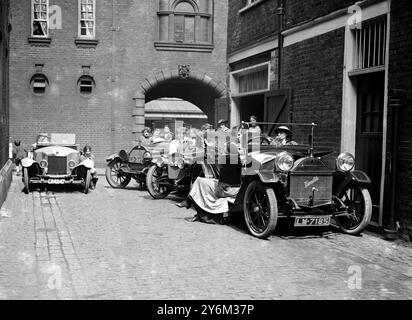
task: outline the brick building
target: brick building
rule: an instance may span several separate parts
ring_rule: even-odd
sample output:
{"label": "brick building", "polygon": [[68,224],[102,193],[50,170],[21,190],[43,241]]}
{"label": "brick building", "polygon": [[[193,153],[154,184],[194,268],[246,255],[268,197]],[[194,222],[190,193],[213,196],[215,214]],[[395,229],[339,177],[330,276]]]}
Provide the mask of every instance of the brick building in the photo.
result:
{"label": "brick building", "polygon": [[12,139],[21,139],[25,145],[33,144],[37,132],[76,133],[79,145],[88,143],[93,146],[98,165],[103,165],[105,156],[121,148],[129,148],[145,126],[145,103],[160,98],[181,98],[194,104],[206,114],[210,123],[215,121],[215,100],[226,97],[227,1],[199,0],[72,0],[17,0],[10,3],[14,26],[10,41],[11,52],[10,65],[10,118]]}
{"label": "brick building", "polygon": [[11,24],[9,10],[9,1],[0,1],[0,208],[5,199],[11,180],[11,169],[12,167],[10,161],[8,161],[9,157],[9,33],[11,29]]}
{"label": "brick building", "polygon": [[[248,119],[250,114],[256,114],[261,120],[281,122],[314,122],[318,124],[315,135],[317,146],[332,148],[338,151],[348,151],[355,155],[358,169],[366,171],[372,179],[371,193],[373,205],[372,226],[394,229],[394,222],[399,221],[401,227],[412,227],[412,200],[411,107],[411,56],[411,5],[410,1],[383,1],[313,0],[309,1],[287,0],[232,0],[229,6],[228,31],[228,46],[230,117],[233,124]],[[397,115],[399,124],[394,120]]]}

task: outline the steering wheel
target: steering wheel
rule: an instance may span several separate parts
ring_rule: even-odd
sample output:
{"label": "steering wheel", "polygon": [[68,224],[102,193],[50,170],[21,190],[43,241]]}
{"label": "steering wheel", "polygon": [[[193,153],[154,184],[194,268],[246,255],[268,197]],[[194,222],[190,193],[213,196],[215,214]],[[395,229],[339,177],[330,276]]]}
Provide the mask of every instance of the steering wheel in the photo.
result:
{"label": "steering wheel", "polygon": [[259,140],[260,145],[270,145],[270,140],[265,136],[257,136],[259,137],[252,138],[248,140],[248,144],[249,144],[254,141],[257,140]]}

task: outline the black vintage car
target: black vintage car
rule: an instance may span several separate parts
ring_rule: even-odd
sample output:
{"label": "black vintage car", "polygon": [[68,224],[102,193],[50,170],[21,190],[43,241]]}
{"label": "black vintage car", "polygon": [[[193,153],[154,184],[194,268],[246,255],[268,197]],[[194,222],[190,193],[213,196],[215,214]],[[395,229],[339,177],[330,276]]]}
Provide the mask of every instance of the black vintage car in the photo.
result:
{"label": "black vintage car", "polygon": [[218,174],[215,166],[211,165],[204,161],[203,152],[201,149],[199,154],[197,154],[195,149],[194,152],[186,149],[186,153],[182,150],[171,151],[153,159],[153,163],[147,172],[146,181],[147,189],[150,195],[155,199],[162,199],[168,196],[170,192],[175,191],[189,192],[191,185],[197,177],[202,176],[202,177],[213,178]]}
{"label": "black vintage car", "polygon": [[[343,232],[355,235],[361,233],[369,224],[372,211],[372,203],[368,188],[371,182],[366,173],[355,169],[355,158],[349,153],[341,153],[335,160],[333,165],[328,164],[327,158],[331,158],[332,150],[325,150],[315,149],[313,139],[315,124],[304,124],[291,123],[287,124],[272,124],[268,134],[249,139],[247,147],[247,153],[241,165],[240,190],[236,198],[232,200],[231,212],[236,213],[242,210],[247,227],[251,234],[259,238],[267,238],[275,229],[279,219],[291,219],[295,227],[326,226],[333,224],[339,227]],[[290,125],[297,130],[302,127],[308,129],[308,134],[300,134],[300,141],[307,141],[300,144],[275,145],[272,134],[275,128],[282,125]]]}
{"label": "black vintage car", "polygon": [[132,178],[142,187],[144,187],[146,182],[146,175],[152,163],[153,157],[159,157],[163,152],[163,150],[168,148],[168,143],[164,142],[160,142],[149,145],[138,145],[132,148],[130,152],[122,150],[107,157],[106,160],[107,163],[105,175],[110,186],[114,188],[125,188],[130,182]]}
{"label": "black vintage car", "polygon": [[33,149],[26,158],[22,159],[24,192],[28,193],[32,185],[61,185],[66,184],[82,186],[84,193],[88,194],[90,187],[92,178],[92,174],[95,170],[93,161],[89,159],[82,159],[79,149],[79,145],[76,142],[75,134],[43,134],[38,134],[36,142],[33,146]]}

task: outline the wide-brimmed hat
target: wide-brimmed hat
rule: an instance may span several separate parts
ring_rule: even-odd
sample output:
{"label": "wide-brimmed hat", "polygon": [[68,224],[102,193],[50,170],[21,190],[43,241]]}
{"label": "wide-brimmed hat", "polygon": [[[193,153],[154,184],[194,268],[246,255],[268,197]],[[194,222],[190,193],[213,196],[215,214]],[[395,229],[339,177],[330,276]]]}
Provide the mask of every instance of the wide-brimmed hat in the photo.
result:
{"label": "wide-brimmed hat", "polygon": [[226,123],[228,123],[228,120],[222,119],[220,119],[217,124],[220,125]]}
{"label": "wide-brimmed hat", "polygon": [[274,134],[278,134],[280,132],[284,132],[288,135],[292,135],[292,131],[286,126],[281,126],[277,128],[276,128],[274,132],[276,133]]}
{"label": "wide-brimmed hat", "polygon": [[145,127],[142,131],[143,134],[145,131],[148,131],[150,134],[152,131],[150,127]]}

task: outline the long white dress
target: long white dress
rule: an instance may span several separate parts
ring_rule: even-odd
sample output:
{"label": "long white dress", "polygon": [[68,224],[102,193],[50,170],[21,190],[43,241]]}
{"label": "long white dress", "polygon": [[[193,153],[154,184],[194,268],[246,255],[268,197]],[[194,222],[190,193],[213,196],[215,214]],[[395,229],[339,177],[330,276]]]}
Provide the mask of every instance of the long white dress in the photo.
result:
{"label": "long white dress", "polygon": [[228,212],[229,208],[229,201],[235,199],[240,189],[239,187],[231,187],[220,182],[216,179],[211,179],[198,177],[193,184],[189,195],[199,208],[210,214],[219,214],[223,213]]}

